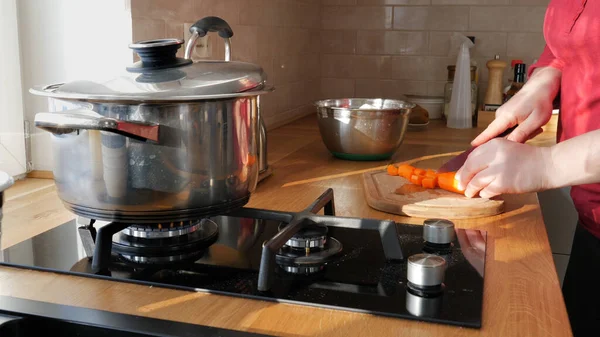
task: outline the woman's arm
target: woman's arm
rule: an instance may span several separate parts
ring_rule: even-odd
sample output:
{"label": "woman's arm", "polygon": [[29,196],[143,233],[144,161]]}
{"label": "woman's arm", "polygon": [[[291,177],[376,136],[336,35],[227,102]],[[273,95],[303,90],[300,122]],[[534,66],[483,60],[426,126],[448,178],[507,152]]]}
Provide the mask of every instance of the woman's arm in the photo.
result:
{"label": "woman's arm", "polygon": [[546,174],[547,179],[546,186],[549,189],[585,184],[600,183],[600,130],[596,130],[578,136],[557,144],[545,150],[548,162],[551,163]]}
{"label": "woman's arm", "polygon": [[464,189],[466,197],[473,197],[478,195],[484,198],[489,198],[502,194],[509,194],[535,192],[569,186],[594,183],[600,183],[600,129],[573,138],[550,147],[540,147],[515,142],[504,139],[494,139],[482,145],[471,152],[464,165],[458,171],[456,176],[460,189]]}

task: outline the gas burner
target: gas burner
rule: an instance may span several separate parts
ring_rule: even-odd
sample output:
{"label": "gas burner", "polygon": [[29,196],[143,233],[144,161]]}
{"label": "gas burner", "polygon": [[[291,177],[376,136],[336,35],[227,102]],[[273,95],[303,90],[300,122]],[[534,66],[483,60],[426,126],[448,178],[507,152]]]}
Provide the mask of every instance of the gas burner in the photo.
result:
{"label": "gas burner", "polygon": [[318,273],[324,270],[324,265],[317,265],[313,266],[284,266],[282,267],[284,271],[291,274],[300,275],[310,275]]}
{"label": "gas burner", "polygon": [[[204,219],[196,221],[184,228],[188,230],[193,226],[194,230],[185,235],[159,237],[153,236],[143,238],[129,235],[134,229],[126,232],[122,231],[113,235],[112,247],[112,251],[119,255],[122,259],[139,264],[164,264],[173,263],[181,261],[200,258],[204,253],[205,249],[214,243],[218,237],[218,227],[216,223],[209,219]],[[155,228],[161,235],[165,229],[156,227]],[[146,230],[145,233],[151,233],[151,230]],[[176,229],[172,231],[180,231]]]}
{"label": "gas burner", "polygon": [[322,249],[317,248],[301,250],[286,246],[280,249],[280,250],[276,256],[276,263],[286,271],[295,274],[312,274],[321,271],[326,263],[330,261],[333,257],[342,251],[342,244],[334,238],[329,238],[326,247]]}
{"label": "gas burner", "polygon": [[[317,249],[324,249],[327,242],[327,238],[328,228],[324,225],[315,224],[311,224],[301,229],[295,234],[286,242],[284,246],[296,249],[304,249],[308,250]],[[285,229],[286,224],[282,224],[278,227],[280,232],[284,227]]]}
{"label": "gas burner", "polygon": [[189,234],[194,232],[201,228],[203,220],[197,220],[193,221],[184,221],[159,224],[132,225],[124,229],[121,233],[132,237],[148,239],[161,238],[170,238]]}
{"label": "gas burner", "polygon": [[128,262],[131,262],[135,264],[146,265],[155,265],[170,264],[179,262],[192,260],[196,260],[202,257],[204,253],[204,249],[200,251],[194,252],[187,254],[174,255],[166,256],[144,256],[134,255],[118,254],[122,259]]}

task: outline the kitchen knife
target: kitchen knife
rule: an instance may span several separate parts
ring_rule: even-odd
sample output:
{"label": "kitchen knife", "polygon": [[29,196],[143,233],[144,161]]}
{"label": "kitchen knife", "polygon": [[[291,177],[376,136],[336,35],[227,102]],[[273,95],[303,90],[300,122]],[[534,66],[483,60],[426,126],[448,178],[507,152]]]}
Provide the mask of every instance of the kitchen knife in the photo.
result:
{"label": "kitchen knife", "polygon": [[[437,171],[439,173],[452,172],[456,171],[461,168],[467,159],[469,155],[476,147],[474,145],[473,147],[454,157],[441,166]],[[494,138],[502,138],[507,136],[519,125],[509,128]]]}

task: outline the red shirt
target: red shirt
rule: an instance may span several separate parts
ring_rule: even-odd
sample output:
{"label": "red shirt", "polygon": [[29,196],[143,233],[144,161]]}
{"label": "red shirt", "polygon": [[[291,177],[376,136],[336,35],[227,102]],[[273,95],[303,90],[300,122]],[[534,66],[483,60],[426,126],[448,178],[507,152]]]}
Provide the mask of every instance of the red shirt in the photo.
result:
{"label": "red shirt", "polygon": [[[562,70],[561,91],[561,102],[557,138],[558,143],[577,136],[600,128],[600,1],[574,0],[552,0],[547,10],[543,30],[546,42],[546,46],[538,62],[529,69],[530,74],[536,67],[549,66]],[[571,187],[571,195],[583,226],[600,239],[600,184],[590,184]]]}

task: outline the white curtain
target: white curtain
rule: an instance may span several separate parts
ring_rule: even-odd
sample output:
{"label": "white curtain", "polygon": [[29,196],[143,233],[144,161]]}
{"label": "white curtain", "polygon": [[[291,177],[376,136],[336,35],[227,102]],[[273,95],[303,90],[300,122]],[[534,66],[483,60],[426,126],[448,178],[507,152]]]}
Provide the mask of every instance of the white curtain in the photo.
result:
{"label": "white curtain", "polygon": [[0,0],[0,39],[3,45],[0,49],[0,171],[4,171],[13,176],[17,176],[27,172],[24,129],[22,85],[19,41],[16,0]]}

